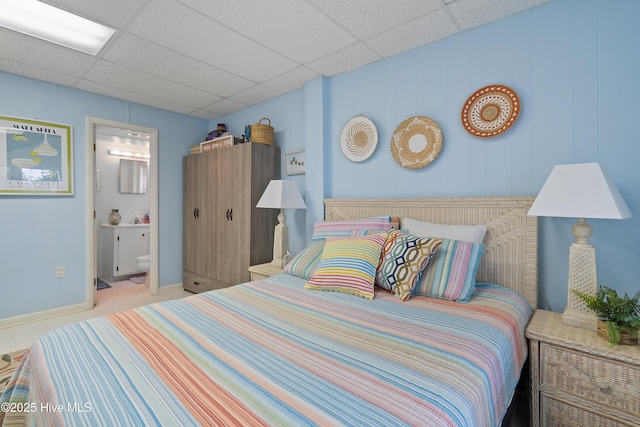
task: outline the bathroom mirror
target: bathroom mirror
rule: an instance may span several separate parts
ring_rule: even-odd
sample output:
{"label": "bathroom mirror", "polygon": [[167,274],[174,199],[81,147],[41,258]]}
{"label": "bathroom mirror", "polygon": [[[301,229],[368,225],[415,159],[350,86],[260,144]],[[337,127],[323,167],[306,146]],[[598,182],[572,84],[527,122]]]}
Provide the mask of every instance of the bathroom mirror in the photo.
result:
{"label": "bathroom mirror", "polygon": [[148,187],[148,167],[146,161],[120,159],[120,193],[147,193]]}

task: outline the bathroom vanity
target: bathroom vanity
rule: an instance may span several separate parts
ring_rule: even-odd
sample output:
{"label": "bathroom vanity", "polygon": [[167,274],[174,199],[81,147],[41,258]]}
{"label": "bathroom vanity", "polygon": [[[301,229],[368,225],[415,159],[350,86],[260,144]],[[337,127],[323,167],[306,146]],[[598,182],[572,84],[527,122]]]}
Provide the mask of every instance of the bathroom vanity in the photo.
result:
{"label": "bathroom vanity", "polygon": [[122,224],[116,225],[102,224],[103,244],[103,275],[109,274],[110,278],[138,273],[142,272],[137,265],[136,258],[140,256],[149,254],[149,224]]}

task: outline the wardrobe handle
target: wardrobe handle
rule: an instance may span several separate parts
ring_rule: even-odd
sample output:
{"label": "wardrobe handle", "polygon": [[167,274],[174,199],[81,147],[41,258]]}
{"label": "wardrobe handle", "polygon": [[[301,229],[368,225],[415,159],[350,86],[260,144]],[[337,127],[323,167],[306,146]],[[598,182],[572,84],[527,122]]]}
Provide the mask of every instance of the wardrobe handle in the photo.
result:
{"label": "wardrobe handle", "polygon": [[229,212],[229,218],[232,222],[233,219],[232,214],[233,214],[232,207]]}
{"label": "wardrobe handle", "polygon": [[197,208],[194,208],[193,214],[194,218],[197,218]]}
{"label": "wardrobe handle", "polygon": [[226,213],[226,217],[228,221],[230,217],[229,209],[227,209]]}
{"label": "wardrobe handle", "polygon": [[200,219],[199,218],[199,208],[196,208],[196,218]]}

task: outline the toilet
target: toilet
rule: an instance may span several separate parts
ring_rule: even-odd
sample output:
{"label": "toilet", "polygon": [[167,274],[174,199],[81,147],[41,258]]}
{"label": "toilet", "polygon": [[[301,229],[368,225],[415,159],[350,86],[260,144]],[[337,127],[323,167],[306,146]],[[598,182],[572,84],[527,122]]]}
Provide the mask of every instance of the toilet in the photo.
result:
{"label": "toilet", "polygon": [[137,257],[136,258],[137,265],[140,270],[146,272],[145,277],[145,286],[149,287],[149,283],[150,277],[149,272],[148,274],[150,267],[150,255],[148,254],[149,255],[145,255]]}

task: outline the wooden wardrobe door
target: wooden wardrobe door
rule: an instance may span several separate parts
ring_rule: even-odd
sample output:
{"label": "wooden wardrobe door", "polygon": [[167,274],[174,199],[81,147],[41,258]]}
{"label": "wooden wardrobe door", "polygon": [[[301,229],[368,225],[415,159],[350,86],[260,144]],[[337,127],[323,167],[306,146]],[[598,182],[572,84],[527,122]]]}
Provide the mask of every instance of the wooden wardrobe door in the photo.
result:
{"label": "wooden wardrobe door", "polygon": [[211,276],[211,254],[210,235],[212,230],[211,225],[211,203],[210,192],[205,190],[210,186],[210,170],[209,166],[210,157],[205,154],[200,154],[184,157],[183,162],[184,187],[183,192],[183,270],[204,276]]}
{"label": "wooden wardrobe door", "polygon": [[212,230],[209,237],[212,248],[212,277],[214,280],[214,287],[224,287],[232,284],[228,279],[228,257],[227,253],[230,249],[227,243],[227,237],[232,216],[236,213],[232,212],[229,202],[229,195],[232,190],[233,182],[232,171],[230,162],[232,150],[236,147],[224,147],[215,149],[215,159],[212,165],[213,171],[213,180],[211,189],[213,205],[212,209],[213,213]]}

